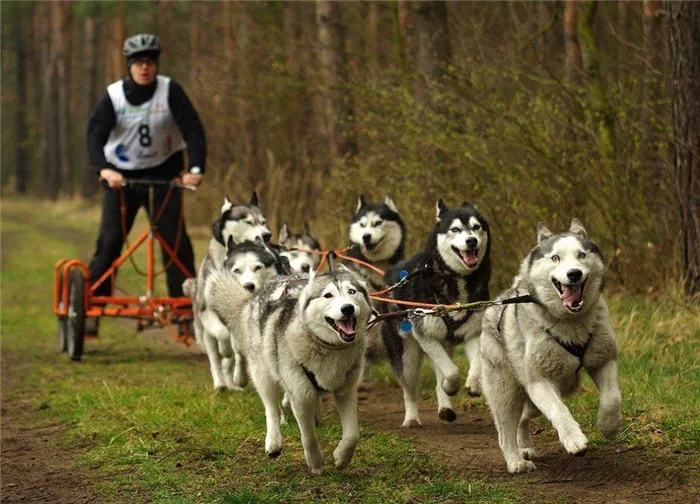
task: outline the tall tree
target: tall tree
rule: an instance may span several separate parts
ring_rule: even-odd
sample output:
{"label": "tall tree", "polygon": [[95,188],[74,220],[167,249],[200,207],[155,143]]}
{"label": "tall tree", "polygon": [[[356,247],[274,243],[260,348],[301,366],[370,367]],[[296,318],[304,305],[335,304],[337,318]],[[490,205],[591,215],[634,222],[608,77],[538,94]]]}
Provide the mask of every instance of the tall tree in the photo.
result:
{"label": "tall tree", "polygon": [[691,295],[700,293],[700,78],[700,3],[689,1],[678,2],[666,0],[665,8],[669,15],[669,38],[671,54],[671,70],[673,86],[672,94],[674,135],[674,168],[681,222],[681,266],[685,290],[687,294]]}
{"label": "tall tree", "polygon": [[444,1],[426,1],[417,3],[416,10],[416,29],[418,41],[418,50],[416,63],[419,81],[418,86],[418,97],[425,105],[435,105],[431,93],[431,86],[438,82],[444,75],[450,59],[450,46],[447,25],[447,9]]}
{"label": "tall tree", "polygon": [[57,136],[57,88],[55,84],[56,66],[56,45],[52,38],[52,7],[50,3],[40,4],[41,14],[40,30],[37,34],[40,38],[42,78],[41,111],[41,139],[40,148],[42,160],[42,190],[44,195],[53,199],[57,198],[59,189],[58,179],[59,162]]}
{"label": "tall tree", "polygon": [[70,137],[69,82],[70,36],[71,36],[69,4],[62,2],[52,2],[53,37],[56,50],[56,86],[58,90],[58,100],[54,105],[57,109],[58,123],[57,127],[58,137],[59,167],[57,184],[60,191],[72,192],[72,186],[70,182],[71,163],[70,156]]}
{"label": "tall tree", "polygon": [[564,35],[566,59],[565,60],[565,70],[567,78],[570,82],[578,82],[581,72],[581,47],[579,42],[578,29],[578,4],[573,0],[566,0],[564,8]]}
{"label": "tall tree", "polygon": [[[98,4],[92,2],[83,22],[84,48],[85,82],[85,96],[84,119],[85,123],[99,100],[98,65],[98,33],[99,29],[98,24]],[[81,171],[81,192],[83,196],[88,198],[92,197],[97,193],[99,186],[98,179],[89,163],[85,149],[82,149],[83,155],[83,165]]]}
{"label": "tall tree", "polygon": [[28,73],[27,64],[28,54],[26,41],[29,37],[29,33],[26,27],[28,20],[24,19],[24,12],[15,20],[13,28],[14,42],[16,54],[17,100],[15,111],[16,139],[17,148],[16,161],[16,191],[21,194],[27,192],[27,182],[29,169],[28,164],[28,135],[27,118],[29,110],[27,94],[28,88]]}
{"label": "tall tree", "polygon": [[325,83],[326,113],[329,143],[331,153],[336,157],[343,157],[355,154],[357,150],[354,128],[353,103],[352,98],[347,86],[347,60],[345,52],[345,38],[344,27],[341,20],[341,4],[328,0],[316,0],[316,12],[318,27],[318,40],[320,47],[320,61]]}

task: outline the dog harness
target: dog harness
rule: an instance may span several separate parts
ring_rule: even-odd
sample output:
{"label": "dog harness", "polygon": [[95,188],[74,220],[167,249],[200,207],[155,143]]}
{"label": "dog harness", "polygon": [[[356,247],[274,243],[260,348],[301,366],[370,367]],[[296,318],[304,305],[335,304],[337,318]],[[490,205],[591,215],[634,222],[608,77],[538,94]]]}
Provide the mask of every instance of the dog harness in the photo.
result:
{"label": "dog harness", "polygon": [[320,386],[316,377],[314,373],[302,365],[303,366],[301,366],[305,374],[315,389],[319,392],[328,392],[328,391]]}
{"label": "dog harness", "polygon": [[[576,344],[562,341],[562,338],[550,329],[546,329],[546,333],[557,343],[570,354],[579,360],[579,365],[576,370],[577,375],[583,367],[583,358],[594,333],[589,333],[586,342],[582,344]],[[496,327],[500,339],[502,340],[501,334],[502,324],[506,306],[502,306]],[[515,305],[516,317],[517,319],[517,305]],[[533,298],[532,302],[536,302]]]}

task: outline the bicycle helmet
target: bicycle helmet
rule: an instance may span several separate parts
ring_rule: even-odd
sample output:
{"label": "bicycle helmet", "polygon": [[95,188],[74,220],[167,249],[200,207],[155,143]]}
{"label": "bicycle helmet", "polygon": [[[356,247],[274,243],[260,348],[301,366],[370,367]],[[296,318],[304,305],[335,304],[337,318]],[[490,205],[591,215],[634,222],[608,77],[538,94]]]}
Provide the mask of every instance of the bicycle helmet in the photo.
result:
{"label": "bicycle helmet", "polygon": [[141,57],[150,57],[157,61],[161,50],[160,43],[158,37],[152,34],[143,33],[135,35],[126,39],[123,46],[123,53],[126,58],[128,63]]}

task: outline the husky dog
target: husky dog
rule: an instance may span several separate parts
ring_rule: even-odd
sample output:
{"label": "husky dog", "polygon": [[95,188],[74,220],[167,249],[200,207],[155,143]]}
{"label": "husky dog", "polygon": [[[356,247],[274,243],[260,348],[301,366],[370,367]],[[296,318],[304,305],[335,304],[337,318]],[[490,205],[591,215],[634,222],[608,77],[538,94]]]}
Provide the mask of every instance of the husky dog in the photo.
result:
{"label": "husky dog", "polygon": [[572,394],[579,385],[581,369],[586,369],[600,391],[598,426],[606,437],[614,436],[621,421],[620,410],[621,396],[618,384],[617,349],[605,301],[602,296],[604,264],[600,250],[588,237],[579,219],[573,219],[568,232],[554,235],[541,222],[537,229],[538,244],[523,261],[512,288],[501,294],[499,299],[529,294],[534,303],[491,307],[485,311],[480,347],[484,393],[493,415],[502,451],[510,473],[533,470],[535,466],[530,460],[535,456],[530,431],[530,420],[542,412],[555,428],[564,447],[571,454],[583,453],[587,448],[588,440],[563,402],[562,397]]}
{"label": "husky dog", "polygon": [[[228,329],[211,309],[211,299],[206,298],[206,291],[202,289],[197,292],[204,294],[196,297],[195,324],[195,334],[199,334],[201,344],[205,347],[209,360],[215,390],[226,388],[240,391],[247,383],[246,364],[242,344],[236,334],[230,334]],[[227,255],[221,269],[228,271],[235,277],[245,291],[251,295],[260,289],[268,279],[279,272],[278,260],[269,249],[259,241],[234,244],[233,239],[230,235],[228,239]]]}
{"label": "husky dog", "polygon": [[[276,258],[274,252],[265,243],[269,241],[271,234],[264,216],[260,208],[257,193],[253,192],[251,200],[248,204],[234,204],[226,195],[219,218],[212,225],[213,236],[210,240],[207,254],[202,261],[193,286],[192,280],[186,280],[183,284],[183,289],[194,301],[194,329],[196,341],[207,349],[210,360],[215,389],[226,388],[239,388],[245,386],[247,380],[244,366],[245,362],[241,354],[236,353],[235,362],[235,380],[222,375],[221,356],[216,351],[217,345],[214,334],[218,334],[222,326],[221,322],[215,320],[211,312],[207,312],[206,320],[213,324],[210,328],[202,318],[207,310],[205,300],[197,293],[203,293],[206,279],[212,271],[222,268],[229,252],[238,244],[258,241],[256,249],[266,261],[259,261],[259,264],[267,264],[270,257]],[[230,366],[229,357],[225,356],[225,367]],[[228,353],[229,344],[224,343],[224,350]],[[267,254],[263,253],[263,249],[267,249]],[[279,262],[275,265],[279,268]]]}
{"label": "husky dog", "polygon": [[279,232],[278,239],[279,245],[283,247],[280,255],[288,259],[293,273],[307,273],[317,268],[320,262],[320,255],[302,251],[306,250],[321,251],[320,243],[312,236],[308,222],[304,222],[304,231],[300,234],[293,234],[285,221]]}
{"label": "husky dog", "polygon": [[[363,195],[358,198],[358,204],[349,227],[349,239],[352,247],[347,255],[369,263],[385,271],[391,266],[403,259],[405,243],[405,226],[392,199],[385,195],[383,203],[377,204],[367,203]],[[354,269],[367,280],[373,289],[378,290],[386,284],[382,276],[365,267],[348,262],[348,266]]]}
{"label": "husky dog", "polygon": [[[390,284],[398,281],[400,271],[415,272],[409,282],[390,293],[394,299],[407,300],[438,304],[450,304],[487,300],[489,296],[488,286],[491,274],[489,225],[476,208],[467,202],[460,208],[450,210],[440,198],[436,206],[436,222],[425,247],[412,258],[393,267],[386,275]],[[456,416],[449,397],[456,394],[459,388],[459,370],[451,358],[455,346],[463,340],[470,365],[467,386],[469,394],[479,394],[479,378],[478,337],[481,331],[481,313],[461,311],[449,313],[441,318],[432,316],[416,319],[410,332],[403,332],[398,320],[388,321],[382,325],[382,340],[393,369],[404,391],[405,412],[404,427],[417,427],[421,425],[416,402],[419,390],[420,366],[424,353],[429,359],[437,378],[438,415],[442,420],[453,422]],[[382,305],[383,312],[402,307]]]}
{"label": "husky dog", "polygon": [[245,335],[245,347],[251,378],[265,406],[267,428],[265,451],[271,457],[277,457],[282,451],[280,398],[283,391],[288,395],[300,430],[306,461],[314,475],[323,471],[323,458],[315,432],[315,413],[320,393],[332,392],[339,411],[343,432],[342,438],[334,452],[335,466],[342,469],[350,462],[359,439],[357,412],[357,387],[362,375],[366,329],[370,313],[368,293],[364,283],[341,265],[335,273],[273,277],[253,298],[228,271],[215,272],[207,283],[207,297],[212,299],[212,309],[233,333]]}

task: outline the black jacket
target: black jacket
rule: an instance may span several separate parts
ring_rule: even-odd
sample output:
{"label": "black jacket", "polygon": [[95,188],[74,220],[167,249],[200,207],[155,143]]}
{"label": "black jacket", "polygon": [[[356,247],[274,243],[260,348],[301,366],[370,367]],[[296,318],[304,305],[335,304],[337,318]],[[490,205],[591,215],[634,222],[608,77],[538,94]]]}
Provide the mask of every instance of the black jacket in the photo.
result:
{"label": "black jacket", "polygon": [[[110,96],[107,91],[94,111],[88,123],[87,134],[87,145],[90,162],[97,171],[109,167],[129,176],[129,178],[143,178],[172,179],[180,174],[184,166],[183,151],[176,152],[160,165],[152,168],[137,170],[121,170],[106,161],[103,149],[107,142],[111,131],[116,124],[117,119]],[[189,157],[189,168],[196,166],[204,173],[206,158],[206,140],[203,127],[196,111],[183,89],[175,80],[170,79],[168,101],[169,107],[186,143]],[[130,79],[125,79],[123,85],[127,101],[135,107],[153,98],[157,85],[157,78],[152,85],[140,86]]]}

